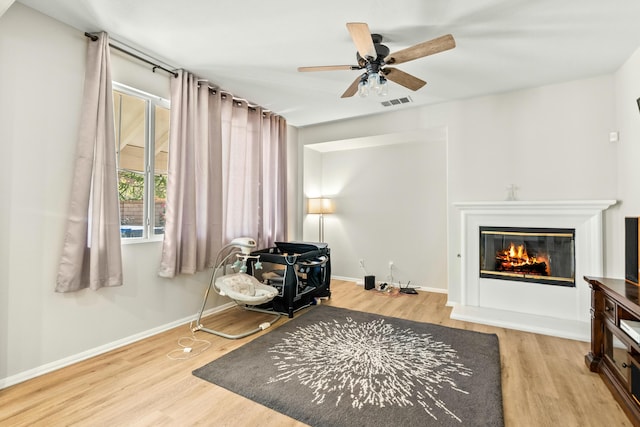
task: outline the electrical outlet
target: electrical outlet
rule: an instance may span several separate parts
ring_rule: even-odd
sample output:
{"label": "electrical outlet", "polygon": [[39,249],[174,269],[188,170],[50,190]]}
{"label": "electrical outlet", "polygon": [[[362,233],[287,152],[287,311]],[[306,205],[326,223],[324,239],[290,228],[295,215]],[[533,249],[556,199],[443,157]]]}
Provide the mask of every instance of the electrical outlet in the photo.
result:
{"label": "electrical outlet", "polygon": [[391,270],[394,266],[394,262],[393,261],[389,261],[389,267]]}

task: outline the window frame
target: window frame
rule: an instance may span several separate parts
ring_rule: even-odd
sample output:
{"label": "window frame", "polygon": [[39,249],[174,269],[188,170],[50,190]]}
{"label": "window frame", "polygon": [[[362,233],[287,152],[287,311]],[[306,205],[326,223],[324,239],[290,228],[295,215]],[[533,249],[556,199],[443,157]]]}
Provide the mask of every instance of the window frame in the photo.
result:
{"label": "window frame", "polygon": [[[160,234],[154,234],[155,216],[155,144],[156,118],[155,111],[156,107],[160,107],[165,108],[170,111],[170,101],[166,99],[112,80],[112,92],[120,92],[127,95],[136,97],[145,101],[144,136],[144,159],[145,163],[143,197],[143,232],[141,237],[121,237],[121,244],[131,244],[162,241],[164,238],[164,233]],[[117,137],[118,131],[117,124],[114,117],[114,128]],[[119,172],[119,159],[118,157],[117,169]]]}

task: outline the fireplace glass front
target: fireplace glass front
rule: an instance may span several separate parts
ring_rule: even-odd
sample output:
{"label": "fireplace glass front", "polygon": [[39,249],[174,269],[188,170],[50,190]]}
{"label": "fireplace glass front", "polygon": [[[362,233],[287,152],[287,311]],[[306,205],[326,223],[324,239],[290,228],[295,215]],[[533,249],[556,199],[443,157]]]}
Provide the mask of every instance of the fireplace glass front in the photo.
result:
{"label": "fireplace glass front", "polygon": [[575,287],[575,229],[544,228],[484,227],[480,226],[480,277]]}

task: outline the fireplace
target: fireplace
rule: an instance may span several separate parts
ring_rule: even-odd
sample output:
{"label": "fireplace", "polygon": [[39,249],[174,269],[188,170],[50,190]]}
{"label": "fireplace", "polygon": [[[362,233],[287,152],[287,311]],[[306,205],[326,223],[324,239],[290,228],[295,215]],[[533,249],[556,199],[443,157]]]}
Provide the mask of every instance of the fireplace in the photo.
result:
{"label": "fireplace", "polygon": [[529,282],[552,285],[575,287],[575,229],[561,228],[549,228],[480,226],[479,250],[480,256],[479,277],[513,281]]}
{"label": "fireplace", "polygon": [[[615,205],[616,200],[572,200],[568,201],[484,201],[459,202],[452,204],[460,213],[460,236],[458,262],[453,266],[459,268],[459,277],[452,268],[447,304],[452,306],[451,319],[461,320],[586,341],[590,341],[591,333],[590,315],[591,301],[591,290],[586,284],[581,285],[581,278],[586,275],[600,277],[604,275],[603,238],[603,214],[610,206]],[[480,277],[480,226],[493,228],[508,227],[516,228],[535,227],[534,231],[545,229],[575,230],[574,258],[576,285],[560,286],[550,286],[513,280],[500,280]],[[551,278],[559,275],[552,267]],[[572,276],[563,273],[564,278]],[[556,257],[552,254],[552,264]]]}

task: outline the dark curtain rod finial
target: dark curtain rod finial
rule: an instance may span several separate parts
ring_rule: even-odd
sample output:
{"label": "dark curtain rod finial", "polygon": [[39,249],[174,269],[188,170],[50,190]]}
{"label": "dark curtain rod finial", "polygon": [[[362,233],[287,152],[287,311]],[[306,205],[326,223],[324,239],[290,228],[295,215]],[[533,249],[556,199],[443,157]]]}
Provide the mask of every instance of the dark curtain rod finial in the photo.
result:
{"label": "dark curtain rod finial", "polygon": [[97,35],[86,32],[83,34],[87,37],[91,38],[92,41],[96,41],[100,38]]}
{"label": "dark curtain rod finial", "polygon": [[[135,54],[127,50],[110,43],[109,44],[110,47],[126,54],[150,65],[153,66],[152,70],[155,74],[156,69],[160,69],[170,74],[175,78],[178,78],[178,73],[174,71],[165,68]],[[84,35],[89,38],[95,42],[100,38],[95,34],[85,32]]]}

